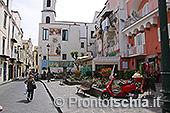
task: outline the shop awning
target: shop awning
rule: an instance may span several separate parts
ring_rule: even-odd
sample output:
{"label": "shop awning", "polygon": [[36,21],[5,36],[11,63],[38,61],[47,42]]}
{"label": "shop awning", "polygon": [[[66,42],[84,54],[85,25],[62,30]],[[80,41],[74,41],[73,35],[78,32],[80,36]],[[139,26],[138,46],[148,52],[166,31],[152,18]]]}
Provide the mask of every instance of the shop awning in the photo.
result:
{"label": "shop awning", "polygon": [[81,57],[78,57],[77,61],[81,61],[91,58],[91,56],[85,56]]}
{"label": "shop awning", "polygon": [[154,58],[158,56],[156,55],[150,55],[146,57],[147,59],[152,58]]}
{"label": "shop awning", "polygon": [[100,57],[94,58],[94,63],[97,64],[118,64],[119,60],[119,57],[118,56],[114,56],[112,57]]}

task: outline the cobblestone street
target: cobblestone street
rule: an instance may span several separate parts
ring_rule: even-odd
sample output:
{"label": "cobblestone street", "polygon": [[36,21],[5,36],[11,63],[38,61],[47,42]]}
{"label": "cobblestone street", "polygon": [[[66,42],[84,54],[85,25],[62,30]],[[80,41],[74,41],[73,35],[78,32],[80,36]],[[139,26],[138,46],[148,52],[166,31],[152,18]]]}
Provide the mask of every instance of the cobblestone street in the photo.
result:
{"label": "cobblestone street", "polygon": [[4,109],[0,112],[3,113],[55,113],[57,112],[50,99],[47,93],[46,92],[45,88],[43,86],[40,82],[36,82],[37,86],[37,88],[34,93],[34,97],[33,101],[28,103],[26,99],[26,97],[23,93],[24,87],[24,81],[16,81],[14,82],[13,82],[0,86],[0,106],[4,107],[2,108]]}
{"label": "cobblestone street", "polygon": [[[77,89],[75,85],[71,86],[65,85],[59,85],[59,81],[48,82],[44,81],[43,81],[47,86],[54,98],[56,98],[60,97],[64,99],[65,103],[63,107],[61,107],[61,110],[65,113],[161,113],[161,109],[159,108],[129,108],[131,107],[124,108],[120,107],[122,108],[99,108],[91,107],[85,108],[81,107],[77,107],[77,105],[75,104],[70,107],[68,105],[69,102],[68,101],[69,97],[74,97],[78,99],[86,98],[95,99],[96,97],[91,96],[87,94],[83,97],[81,93],[80,94],[76,94]],[[156,92],[152,94],[156,96],[160,95],[160,93]],[[158,83],[157,86],[157,92],[160,88],[160,83]],[[141,94],[140,97],[142,96]],[[151,103],[150,105],[152,105]]]}

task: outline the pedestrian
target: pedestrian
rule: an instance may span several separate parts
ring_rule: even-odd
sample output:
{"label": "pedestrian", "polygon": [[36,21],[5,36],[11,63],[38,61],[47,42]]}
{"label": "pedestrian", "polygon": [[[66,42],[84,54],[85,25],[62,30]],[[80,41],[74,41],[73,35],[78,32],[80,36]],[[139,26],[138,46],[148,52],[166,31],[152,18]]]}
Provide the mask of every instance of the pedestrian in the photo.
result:
{"label": "pedestrian", "polygon": [[[27,84],[27,91],[28,95],[27,93],[27,99],[28,101],[32,101],[34,92],[33,84],[35,84],[35,82],[33,78],[33,75],[30,75],[24,83]],[[31,96],[31,97],[30,98],[30,96]]]}
{"label": "pedestrian", "polygon": [[46,82],[49,82],[51,77],[51,74],[50,67],[48,67],[48,74],[47,72],[48,81]]}

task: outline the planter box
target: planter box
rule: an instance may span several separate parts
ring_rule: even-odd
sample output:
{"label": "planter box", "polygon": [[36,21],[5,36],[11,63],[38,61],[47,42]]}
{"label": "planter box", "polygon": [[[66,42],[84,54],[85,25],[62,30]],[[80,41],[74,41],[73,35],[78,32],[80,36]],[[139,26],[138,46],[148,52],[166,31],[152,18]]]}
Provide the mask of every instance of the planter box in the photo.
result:
{"label": "planter box", "polygon": [[93,87],[88,91],[84,91],[85,93],[91,95],[91,96],[100,97],[102,93],[102,90],[94,87]]}
{"label": "planter box", "polygon": [[76,81],[71,81],[67,79],[63,82],[63,83],[67,85],[80,85],[81,83],[82,82]]}

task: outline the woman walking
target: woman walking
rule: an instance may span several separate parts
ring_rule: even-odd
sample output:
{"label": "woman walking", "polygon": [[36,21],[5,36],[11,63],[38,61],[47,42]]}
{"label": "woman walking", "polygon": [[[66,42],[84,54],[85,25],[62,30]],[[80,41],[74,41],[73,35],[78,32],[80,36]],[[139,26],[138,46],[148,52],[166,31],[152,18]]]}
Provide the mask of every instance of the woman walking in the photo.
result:
{"label": "woman walking", "polygon": [[[27,84],[27,92],[28,92],[27,96],[27,100],[30,101],[33,99],[34,89],[35,89],[33,85],[34,83],[35,85],[35,82],[33,78],[35,76],[31,75],[30,75],[26,81],[23,83]],[[31,96],[31,97],[30,98],[30,96]]]}

